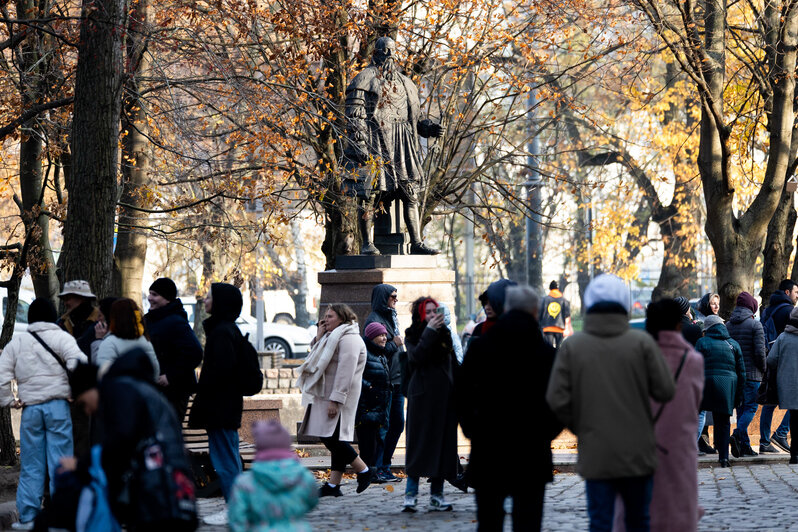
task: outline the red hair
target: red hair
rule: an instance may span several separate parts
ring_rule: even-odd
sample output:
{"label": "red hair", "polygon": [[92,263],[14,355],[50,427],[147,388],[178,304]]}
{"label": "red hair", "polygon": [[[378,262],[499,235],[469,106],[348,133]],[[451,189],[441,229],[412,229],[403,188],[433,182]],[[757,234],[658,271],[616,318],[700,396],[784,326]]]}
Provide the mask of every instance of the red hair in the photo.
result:
{"label": "red hair", "polygon": [[437,309],[439,305],[433,298],[428,298],[423,300],[419,306],[419,310],[420,316],[422,321],[426,321],[426,305],[429,303],[433,303]]}

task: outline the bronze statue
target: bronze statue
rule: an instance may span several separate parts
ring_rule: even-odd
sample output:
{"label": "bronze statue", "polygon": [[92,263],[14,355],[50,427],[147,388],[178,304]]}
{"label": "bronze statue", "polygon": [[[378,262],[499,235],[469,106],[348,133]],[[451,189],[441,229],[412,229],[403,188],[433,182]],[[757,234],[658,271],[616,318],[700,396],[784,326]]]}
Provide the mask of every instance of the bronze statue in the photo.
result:
{"label": "bronze statue", "polygon": [[420,119],[420,105],[417,88],[411,80],[400,72],[395,58],[396,44],[390,37],[382,37],[377,40],[371,64],[358,74],[346,89],[346,115],[348,122],[348,142],[344,154],[344,167],[350,171],[349,180],[358,196],[360,225],[363,238],[361,253],[371,255],[380,254],[372,239],[372,232],[375,206],[396,199],[403,202],[405,224],[410,235],[410,254],[436,254],[440,251],[428,247],[423,243],[420,232],[418,189],[424,180],[418,136],[438,138],[443,134],[443,127],[430,119]]}

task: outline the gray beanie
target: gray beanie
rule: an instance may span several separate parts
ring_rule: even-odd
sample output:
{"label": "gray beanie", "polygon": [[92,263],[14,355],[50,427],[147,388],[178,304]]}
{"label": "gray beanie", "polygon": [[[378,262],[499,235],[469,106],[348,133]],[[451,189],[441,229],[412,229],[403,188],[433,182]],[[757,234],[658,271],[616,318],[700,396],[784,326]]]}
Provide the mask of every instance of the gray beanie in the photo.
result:
{"label": "gray beanie", "polygon": [[705,318],[704,322],[704,329],[706,330],[715,325],[720,324],[724,324],[724,320],[720,316],[716,315],[710,315]]}

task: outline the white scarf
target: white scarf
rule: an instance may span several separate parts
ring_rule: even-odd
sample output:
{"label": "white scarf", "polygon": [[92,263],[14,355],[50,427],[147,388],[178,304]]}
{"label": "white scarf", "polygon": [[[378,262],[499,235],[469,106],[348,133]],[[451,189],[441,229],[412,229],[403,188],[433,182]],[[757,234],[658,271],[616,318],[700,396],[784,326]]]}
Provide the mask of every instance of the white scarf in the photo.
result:
{"label": "white scarf", "polygon": [[296,383],[303,393],[302,405],[312,404],[312,396],[322,396],[324,388],[324,376],[326,369],[338,347],[339,342],[344,334],[351,333],[359,335],[359,325],[355,322],[340,325],[324,335],[314,346],[304,362],[299,368],[300,374]]}

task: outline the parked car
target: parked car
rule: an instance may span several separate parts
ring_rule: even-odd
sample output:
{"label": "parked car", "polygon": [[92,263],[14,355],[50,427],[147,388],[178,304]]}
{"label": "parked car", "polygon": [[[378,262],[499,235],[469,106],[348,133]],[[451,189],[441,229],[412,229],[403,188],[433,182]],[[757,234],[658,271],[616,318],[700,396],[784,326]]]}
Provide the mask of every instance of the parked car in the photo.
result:
{"label": "parked car", "polygon": [[[264,344],[262,350],[276,352],[283,358],[303,358],[308,354],[313,336],[309,329],[281,323],[263,322],[263,329]],[[249,340],[258,350],[262,349],[256,343],[256,337],[257,323],[255,318],[248,316],[240,316],[236,322],[243,335],[249,334]]]}

